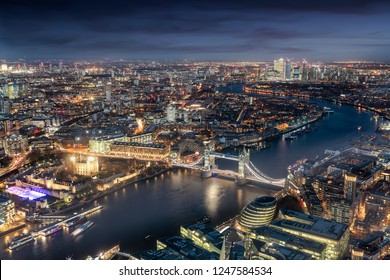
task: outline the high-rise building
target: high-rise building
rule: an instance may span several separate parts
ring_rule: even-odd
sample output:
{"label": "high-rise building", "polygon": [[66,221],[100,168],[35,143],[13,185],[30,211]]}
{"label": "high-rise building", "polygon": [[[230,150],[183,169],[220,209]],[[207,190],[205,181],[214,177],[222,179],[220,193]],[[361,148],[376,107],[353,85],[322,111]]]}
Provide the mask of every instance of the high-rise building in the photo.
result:
{"label": "high-rise building", "polygon": [[240,215],[239,223],[244,229],[250,230],[265,225],[269,224],[275,216],[276,208],[277,203],[276,198],[269,196],[263,196],[257,198],[253,201],[248,204],[242,211]]}
{"label": "high-rise building", "polygon": [[290,60],[287,60],[286,62],[284,72],[285,72],[284,76],[285,74],[285,79],[291,79],[292,65]]}
{"label": "high-rise building", "polygon": [[352,221],[353,215],[353,205],[351,201],[349,200],[335,198],[331,198],[330,201],[330,219],[335,221],[337,222],[344,223],[350,225]]}
{"label": "high-rise building", "polygon": [[5,115],[9,115],[11,110],[11,104],[10,100],[6,97],[0,97],[0,113]]}
{"label": "high-rise building", "polygon": [[346,173],[344,177],[344,194],[345,198],[353,202],[355,200],[357,183],[357,175],[349,173]]}
{"label": "high-rise building", "polygon": [[278,76],[283,80],[292,78],[292,63],[290,60],[286,60],[282,58],[281,58],[277,60],[274,60],[274,68],[273,70],[277,72]]}
{"label": "high-rise building", "polygon": [[301,80],[302,78],[301,67],[299,66],[294,66],[292,69],[292,76],[291,78],[295,80]]}
{"label": "high-rise building", "polygon": [[112,85],[111,82],[108,82],[105,87],[105,89],[106,101],[109,102],[111,101]]}
{"label": "high-rise building", "polygon": [[285,79],[286,78],[285,73],[286,75],[286,61],[282,58],[281,58],[277,60],[274,60],[274,71],[277,71],[281,79]]}
{"label": "high-rise building", "polygon": [[3,196],[0,196],[0,228],[6,226],[14,221],[15,215],[15,206],[13,201],[7,197]]}

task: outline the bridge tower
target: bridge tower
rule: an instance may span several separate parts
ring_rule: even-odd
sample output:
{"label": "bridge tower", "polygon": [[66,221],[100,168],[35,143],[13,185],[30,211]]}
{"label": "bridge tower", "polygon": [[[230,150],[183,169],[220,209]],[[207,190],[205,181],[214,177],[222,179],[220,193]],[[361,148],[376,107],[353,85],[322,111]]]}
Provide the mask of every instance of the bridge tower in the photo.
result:
{"label": "bridge tower", "polygon": [[215,164],[215,157],[211,156],[211,152],[213,151],[213,147],[210,145],[210,141],[205,141],[204,144],[205,144],[204,155],[204,162],[203,169],[201,174],[202,178],[207,178],[212,176],[212,174],[211,170]]}
{"label": "bridge tower", "polygon": [[246,183],[247,181],[245,175],[246,165],[249,164],[250,158],[250,151],[248,150],[244,147],[242,152],[240,152],[238,166],[238,175],[236,179],[236,182],[238,185],[242,185]]}

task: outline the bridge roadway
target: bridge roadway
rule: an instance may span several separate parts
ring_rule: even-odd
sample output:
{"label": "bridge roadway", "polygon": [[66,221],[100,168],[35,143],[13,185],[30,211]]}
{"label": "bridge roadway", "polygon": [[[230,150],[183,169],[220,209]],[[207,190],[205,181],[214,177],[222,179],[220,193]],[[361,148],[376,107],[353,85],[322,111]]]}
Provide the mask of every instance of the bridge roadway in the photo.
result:
{"label": "bridge roadway", "polygon": [[[250,161],[248,165],[247,162],[245,165],[252,175],[252,177],[248,177],[244,179],[246,179],[268,184],[275,185],[280,187],[284,187],[285,179],[275,179],[270,177],[266,175],[255,167]],[[62,152],[78,154],[89,156],[104,157],[110,158],[133,159],[145,160],[154,161],[165,161],[168,159],[154,158],[143,158],[129,157],[121,155],[94,153],[87,151],[81,151],[60,149]],[[173,166],[194,169],[199,170],[203,170],[202,166],[199,165],[205,157],[203,156],[196,161],[192,163],[180,163],[175,160],[171,160]],[[219,158],[235,161],[240,161],[239,157],[234,155],[218,153],[210,153],[210,157]],[[229,171],[217,169],[212,169],[211,171],[219,173],[223,173],[230,176],[238,176],[238,174],[232,171]]]}
{"label": "bridge roadway", "polygon": [[219,158],[227,159],[228,160],[239,161],[239,157],[234,155],[227,154],[217,153],[210,153],[211,158],[212,157]]}
{"label": "bridge roadway", "polygon": [[[274,178],[274,181],[259,177],[258,179],[256,176],[248,176],[244,178],[246,179],[246,180],[258,182],[272,185],[277,186],[283,189],[285,185],[285,179],[275,180]],[[210,170],[214,173],[220,174],[227,177],[236,178],[240,175],[236,172],[229,170],[216,169],[212,169]]]}

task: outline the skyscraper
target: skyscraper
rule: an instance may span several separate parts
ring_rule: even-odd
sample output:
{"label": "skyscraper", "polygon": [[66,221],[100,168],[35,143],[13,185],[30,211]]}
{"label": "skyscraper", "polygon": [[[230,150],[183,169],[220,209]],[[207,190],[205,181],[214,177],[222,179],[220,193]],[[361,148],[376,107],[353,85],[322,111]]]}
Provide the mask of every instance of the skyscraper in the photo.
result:
{"label": "skyscraper", "polygon": [[111,101],[111,93],[112,91],[111,82],[108,82],[105,87],[106,101],[109,102]]}
{"label": "skyscraper", "polygon": [[344,177],[344,197],[352,202],[354,201],[356,194],[357,177],[358,176],[350,173],[346,173]]}
{"label": "skyscraper", "polygon": [[285,79],[286,69],[286,61],[282,58],[281,58],[277,60],[274,60],[274,71],[277,71],[281,79]]}
{"label": "skyscraper", "polygon": [[291,61],[290,60],[286,60],[282,58],[281,58],[277,60],[274,60],[274,71],[277,71],[280,78],[284,80],[287,79],[291,79],[292,65]]}

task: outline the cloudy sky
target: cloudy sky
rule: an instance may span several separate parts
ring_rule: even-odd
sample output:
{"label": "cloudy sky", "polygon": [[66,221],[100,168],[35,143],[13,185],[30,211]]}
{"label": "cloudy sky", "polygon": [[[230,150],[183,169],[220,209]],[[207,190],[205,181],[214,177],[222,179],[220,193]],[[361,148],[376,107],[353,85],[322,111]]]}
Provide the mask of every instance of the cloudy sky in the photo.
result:
{"label": "cloudy sky", "polygon": [[0,58],[13,59],[17,58],[32,59],[60,58],[65,59],[172,59],[217,60],[247,60],[251,61],[268,60],[281,57],[327,61],[359,59],[382,61],[390,61],[390,0],[329,0],[325,1],[305,0],[272,1],[252,0],[192,0],[188,1],[122,0],[2,0],[0,6]]}

